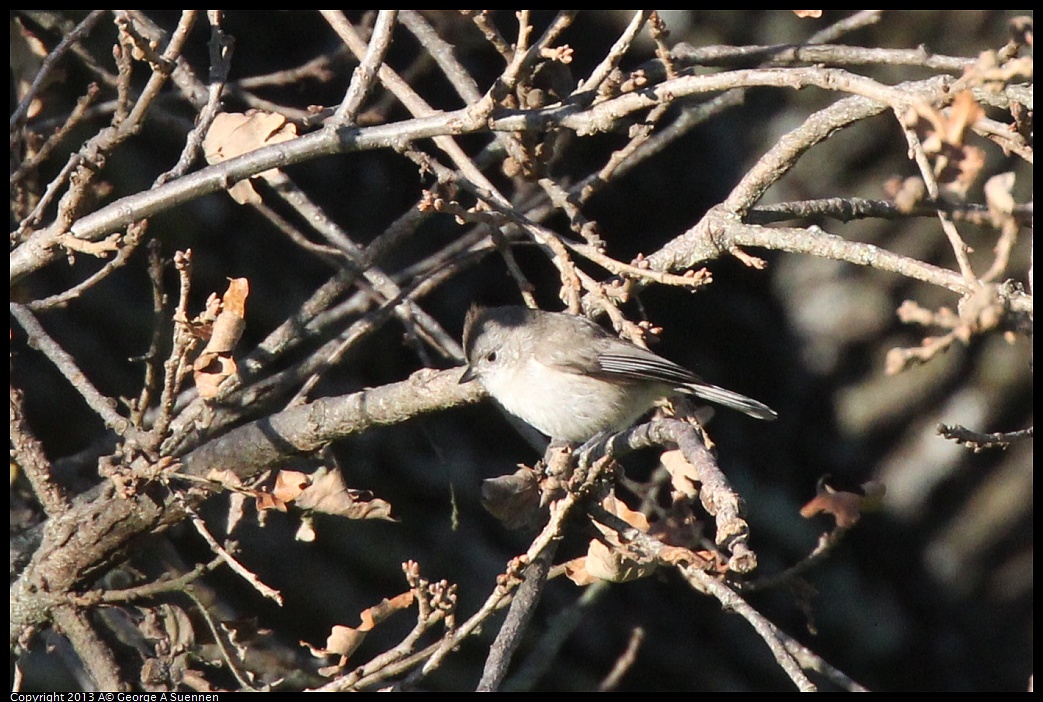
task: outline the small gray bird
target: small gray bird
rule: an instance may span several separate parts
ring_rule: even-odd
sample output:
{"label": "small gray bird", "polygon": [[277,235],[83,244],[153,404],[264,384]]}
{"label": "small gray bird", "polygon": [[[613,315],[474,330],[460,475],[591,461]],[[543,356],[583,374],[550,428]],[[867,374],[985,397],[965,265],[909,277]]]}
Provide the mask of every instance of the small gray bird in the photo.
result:
{"label": "small gray bird", "polygon": [[764,404],[740,394],[707,383],[687,369],[613,335],[586,318],[564,313],[542,311],[516,306],[489,308],[471,307],[465,322],[463,343],[468,365],[460,379],[461,383],[477,378],[495,400],[511,413],[549,437],[570,442],[582,442],[603,433],[620,431],[630,426],[659,400],[681,392],[738,410],[758,419],[774,420],[778,415]]}

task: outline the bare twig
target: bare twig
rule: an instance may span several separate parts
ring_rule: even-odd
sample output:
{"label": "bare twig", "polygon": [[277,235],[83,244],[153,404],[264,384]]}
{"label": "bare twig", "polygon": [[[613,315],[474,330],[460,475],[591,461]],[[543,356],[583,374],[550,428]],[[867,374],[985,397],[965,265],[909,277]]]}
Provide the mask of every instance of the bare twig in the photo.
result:
{"label": "bare twig", "polygon": [[375,83],[378,70],[389,47],[398,12],[394,10],[380,10],[365,53],[353,74],[349,87],[329,126],[338,127],[355,123],[359,111],[365,99]]}
{"label": "bare twig", "polygon": [[143,447],[147,445],[147,436],[131,426],[127,419],[118,414],[114,408],[115,402],[101,394],[79,368],[73,356],[69,353],[46,332],[29,309],[23,305],[13,302],[9,304],[11,313],[19,323],[28,336],[30,345],[39,350],[48,358],[69,382],[73,389],[81,395],[88,405],[104,422],[111,429],[126,439]]}
{"label": "bare twig", "polygon": [[10,439],[12,447],[12,470],[16,464],[26,476],[32,486],[34,493],[48,515],[57,515],[69,508],[70,504],[68,498],[61,486],[54,482],[51,465],[46,456],[42,444],[33,433],[24,416],[22,393],[10,385],[9,393],[10,417]]}
{"label": "bare twig", "polygon": [[636,662],[638,652],[645,638],[645,630],[639,626],[632,629],[626,648],[616,661],[611,670],[598,686],[599,691],[607,692],[616,690],[621,680]]}
{"label": "bare twig", "polygon": [[193,526],[206,542],[212,551],[238,575],[262,596],[272,600],[281,606],[283,602],[283,598],[280,592],[264,583],[252,572],[241,563],[225,548],[217,542],[216,538],[212,535],[202,519],[194,509],[186,504],[182,506],[191,519]]}
{"label": "bare twig", "polygon": [[681,566],[678,571],[696,589],[716,598],[726,611],[737,613],[747,621],[768,646],[779,665],[790,678],[798,690],[806,692],[815,691],[816,687],[807,677],[802,670],[799,662],[789,650],[788,641],[775,625],[751,606],[725,583],[699,569],[689,566]]}
{"label": "bare twig", "polygon": [[184,175],[194,162],[206,135],[222,106],[221,102],[231,65],[234,40],[224,33],[220,23],[221,17],[221,10],[207,10],[207,17],[211,26],[211,38],[209,43],[210,57],[210,68],[206,102],[200,111],[194,126],[185,139],[185,145],[175,166],[158,177],[155,182],[157,186]]}
{"label": "bare twig", "polygon": [[603,58],[586,79],[580,81],[576,92],[587,91],[596,92],[612,71],[616,68],[638,34],[648,20],[651,11],[636,11],[623,33],[616,41]]}
{"label": "bare twig", "polygon": [[107,11],[103,10],[92,10],[72,31],[65,35],[53,51],[49,53],[29,88],[10,117],[9,122],[9,129],[13,131],[24,119],[30,105],[43,84],[64,55],[73,46],[87,35]]}
{"label": "bare twig", "polygon": [[476,688],[478,692],[496,691],[505,676],[514,651],[520,643],[526,629],[534,614],[556,550],[554,543],[550,547],[539,553],[534,561],[530,562],[523,572],[523,581],[515,593],[508,611],[507,618],[497,634],[486,660],[482,676]]}
{"label": "bare twig", "polygon": [[973,431],[958,425],[949,425],[941,424],[938,428],[938,434],[958,443],[966,445],[974,451],[978,452],[991,448],[1006,448],[1015,441],[1031,438],[1034,433],[1033,428],[1008,432],[985,433]]}

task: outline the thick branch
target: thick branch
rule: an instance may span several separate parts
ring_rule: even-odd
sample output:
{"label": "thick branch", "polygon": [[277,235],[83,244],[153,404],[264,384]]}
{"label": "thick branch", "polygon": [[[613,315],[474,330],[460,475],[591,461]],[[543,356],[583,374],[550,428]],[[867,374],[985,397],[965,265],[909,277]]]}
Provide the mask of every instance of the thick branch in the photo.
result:
{"label": "thick branch", "polygon": [[376,427],[397,424],[416,416],[478,401],[484,394],[478,383],[459,384],[460,368],[437,372],[427,369],[415,373],[407,380],[343,396],[321,398],[306,405],[295,407],[239,427],[199,447],[182,458],[183,473],[203,477],[212,470],[232,470],[241,478],[247,478],[288,458],[316,451],[335,440]]}
{"label": "thick branch", "polygon": [[[459,368],[442,371],[421,371],[404,381],[340,397],[324,398],[303,407],[297,407],[229,432],[183,457],[184,472],[201,476],[216,468],[232,469],[242,476],[252,475],[288,456],[315,450],[331,441],[375,427],[401,423],[415,416],[480,400],[483,394],[477,383],[458,384]],[[184,518],[183,508],[167,494],[139,493],[127,499],[117,498],[108,482],[79,497],[72,508],[44,523],[41,543],[26,569],[11,586],[10,639],[12,646],[25,631],[50,619],[52,608],[66,601],[68,594],[81,582],[107,564],[134,538]],[[199,494],[185,500],[190,504],[201,502],[205,495]]]}

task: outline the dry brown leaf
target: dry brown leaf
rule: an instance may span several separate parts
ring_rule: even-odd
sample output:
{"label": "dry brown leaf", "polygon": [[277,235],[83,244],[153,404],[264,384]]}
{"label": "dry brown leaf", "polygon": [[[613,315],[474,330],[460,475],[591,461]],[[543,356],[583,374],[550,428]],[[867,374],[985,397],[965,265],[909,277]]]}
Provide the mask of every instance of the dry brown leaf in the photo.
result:
{"label": "dry brown leaf", "polygon": [[695,468],[692,464],[685,459],[682,451],[674,449],[663,452],[660,459],[662,464],[670,474],[672,486],[675,492],[684,496],[690,500],[698,498],[698,490],[699,482]]}
{"label": "dry brown leaf", "polygon": [[589,576],[598,579],[613,582],[626,582],[648,576],[656,569],[657,565],[653,559],[643,557],[617,545],[610,546],[598,540],[592,540],[589,545],[587,554],[584,559],[584,569]]}
{"label": "dry brown leaf", "polygon": [[[616,497],[613,492],[611,493],[602,500],[602,506],[607,511],[618,517],[640,531],[647,533],[649,530],[649,525],[647,517],[643,514],[632,510],[621,500]],[[615,536],[616,532],[605,527],[598,527],[607,535]]]}
{"label": "dry brown leaf", "polygon": [[537,475],[532,469],[522,466],[514,474],[483,480],[481,487],[481,503],[485,509],[509,529],[523,528],[533,523],[540,511],[541,492]]}
{"label": "dry brown leaf", "polygon": [[586,571],[586,556],[576,558],[562,564],[564,570],[565,576],[575,584],[582,587],[592,584],[600,580]]}
{"label": "dry brown leaf", "polygon": [[958,146],[964,144],[964,136],[974,123],[985,116],[984,111],[976,101],[971,91],[962,91],[955,96],[950,111],[948,119],[945,123],[946,130],[944,140],[948,143]]}
{"label": "dry brown leaf", "polygon": [[339,471],[320,468],[311,476],[311,484],[302,491],[295,501],[296,505],[302,509],[354,519],[380,519],[392,521],[390,504],[383,500],[374,498],[369,491],[349,489],[344,483]]}
{"label": "dry brown leaf", "polygon": [[841,528],[847,528],[855,524],[860,517],[859,507],[863,497],[854,493],[838,491],[825,487],[814,498],[801,508],[800,512],[803,517],[809,518],[824,511],[834,516],[837,526]]}
{"label": "dry brown leaf", "polygon": [[237,366],[233,359],[215,354],[202,353],[193,364],[193,370],[194,382],[202,398],[207,399],[214,398],[218,394],[220,386],[226,378],[233,376],[237,371]]}
{"label": "dry brown leaf", "polygon": [[[945,146],[963,147],[965,133],[976,121],[984,116],[984,112],[970,91],[961,91],[954,98],[948,115],[925,102],[915,103],[911,108],[914,115],[919,117],[929,123],[930,128],[922,128],[922,145],[927,154],[936,154],[942,152]],[[909,122],[915,124],[915,119],[910,118]]]}
{"label": "dry brown leaf", "polygon": [[[193,378],[202,398],[208,399],[217,395],[219,388],[224,381],[237,373],[237,366],[231,354],[245,328],[245,303],[249,293],[249,284],[246,278],[231,279],[219,305],[214,304],[216,299],[213,295],[208,301],[206,315],[212,315],[214,320],[209,330],[209,338],[206,346],[193,364]],[[203,328],[206,324],[200,323],[198,327]]]}
{"label": "dry brown leaf", "polygon": [[379,604],[362,611],[359,616],[361,623],[358,629],[337,624],[332,627],[324,648],[316,648],[304,641],[299,642],[307,648],[317,657],[336,655],[340,657],[338,664],[325,669],[324,675],[334,674],[347,663],[348,658],[361,644],[370,630],[396,612],[411,607],[414,601],[414,595],[411,590],[390,599],[384,599]]}
{"label": "dry brown leaf", "polygon": [[956,94],[946,113],[925,102],[914,103],[904,118],[907,125],[916,130],[925,153],[933,157],[933,170],[940,186],[949,197],[962,201],[985,165],[985,155],[981,148],[965,144],[965,136],[974,123],[986,115],[969,90],[963,90]]}
{"label": "dry brown leaf", "polygon": [[245,305],[249,292],[249,281],[245,278],[229,279],[229,285],[222,298],[221,310],[213,324],[210,340],[204,350],[210,352],[221,354],[231,353],[245,329]]}
{"label": "dry brown leaf", "polygon": [[848,528],[855,525],[864,511],[873,511],[879,504],[885,492],[884,484],[876,482],[867,482],[862,487],[862,494],[838,490],[828,485],[824,479],[819,481],[816,496],[800,509],[800,513],[803,517],[808,518],[823,512],[833,515],[838,528]]}
{"label": "dry brown leaf", "polygon": [[358,630],[367,632],[396,612],[411,607],[415,598],[413,591],[407,591],[390,599],[386,598],[376,605],[367,609],[360,613],[361,624]]}
{"label": "dry brown leaf", "polygon": [[283,115],[257,110],[251,110],[245,113],[220,113],[214,120],[203,141],[204,153],[208,163],[215,164],[244,154],[262,147],[291,140],[297,137],[295,125],[287,121]]}
{"label": "dry brown leaf", "polygon": [[361,645],[368,630],[354,629],[350,627],[339,625],[334,625],[326,641],[325,650],[326,654],[336,654],[341,656],[344,660]]}
{"label": "dry brown leaf", "polygon": [[278,499],[285,502],[291,502],[297,498],[311,483],[311,476],[303,472],[290,470],[282,470],[277,474],[274,487],[272,489],[272,494]]}
{"label": "dry brown leaf", "polygon": [[259,512],[274,509],[281,512],[287,512],[287,507],[286,502],[279,499],[270,492],[262,491],[258,491],[255,495],[255,507]]}
{"label": "dry brown leaf", "polygon": [[[656,563],[652,558],[635,552],[622,543],[617,532],[600,524],[594,524],[603,535],[603,539],[591,539],[586,556],[571,562],[566,567],[566,575],[577,584],[588,584],[598,579],[613,582],[624,582],[647,576],[656,569]],[[632,510],[623,502],[610,493],[601,501],[604,509],[623,520],[634,528],[647,533],[649,528],[647,517],[641,513]]]}
{"label": "dry brown leaf", "polygon": [[[216,164],[266,146],[295,139],[297,135],[295,125],[286,121],[284,116],[273,113],[252,110],[245,113],[222,113],[217,116],[208,131],[203,143],[205,157],[210,164]],[[260,203],[261,199],[247,179],[237,183],[229,189],[229,193],[239,204]],[[271,178],[278,170],[273,168],[254,177]]]}

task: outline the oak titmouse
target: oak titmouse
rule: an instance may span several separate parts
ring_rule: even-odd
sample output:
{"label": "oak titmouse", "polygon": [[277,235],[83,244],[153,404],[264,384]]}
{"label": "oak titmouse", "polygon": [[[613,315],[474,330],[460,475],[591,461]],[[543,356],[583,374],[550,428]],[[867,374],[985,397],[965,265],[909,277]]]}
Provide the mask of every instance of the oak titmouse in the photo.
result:
{"label": "oak titmouse", "polygon": [[773,420],[778,415],[767,406],[746,396],[706,383],[694,373],[647,350],[613,336],[592,321],[575,315],[510,306],[491,308],[472,308],[466,318],[463,342],[468,365],[459,382],[479,379],[491,396],[509,412],[550,437],[571,442],[583,442],[599,434],[624,430],[652,407],[656,401],[680,392],[726,406],[760,419]]}

